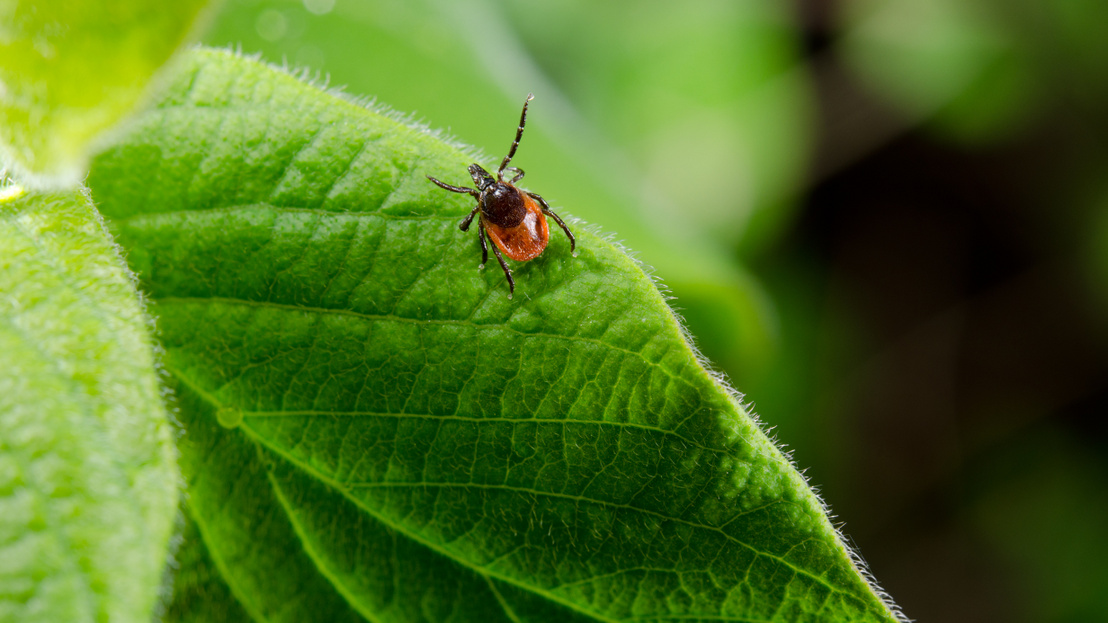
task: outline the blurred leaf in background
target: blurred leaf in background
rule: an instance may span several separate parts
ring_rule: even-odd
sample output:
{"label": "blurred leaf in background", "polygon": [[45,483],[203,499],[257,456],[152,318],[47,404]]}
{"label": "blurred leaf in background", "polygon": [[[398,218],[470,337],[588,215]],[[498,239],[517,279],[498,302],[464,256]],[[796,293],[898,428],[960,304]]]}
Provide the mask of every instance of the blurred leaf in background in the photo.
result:
{"label": "blurred leaf in background", "polygon": [[0,166],[6,165],[24,182],[44,185],[73,184],[85,173],[90,142],[133,109],[141,98],[152,75],[188,37],[208,0],[177,0],[168,3],[155,0],[39,2],[28,0],[0,0]]}
{"label": "blurred leaf in background", "polygon": [[[156,615],[170,552],[180,484],[172,429],[163,402],[150,323],[135,283],[87,191],[76,186],[84,175],[91,144],[137,105],[152,76],[187,36],[205,3],[194,1],[166,4],[139,0],[115,2],[35,2],[0,0],[0,441],[0,621],[148,621]],[[37,192],[26,187],[62,185],[62,190]]]}
{"label": "blurred leaf in background", "polygon": [[[1108,4],[1094,0],[1043,2],[1036,0],[923,0],[908,3],[885,0],[846,0],[837,26],[841,34],[835,49],[843,64],[902,112],[911,124],[924,123],[937,135],[971,145],[1011,139],[1048,108],[1047,101],[1064,102],[1092,118],[1108,99],[1108,42]],[[1103,122],[1089,119],[1103,131]]]}
{"label": "blurred leaf in background", "polygon": [[968,511],[964,519],[979,538],[993,548],[1004,568],[1004,577],[1026,595],[1020,608],[1013,608],[1012,621],[1031,623],[1041,621],[1108,621],[1108,599],[1105,594],[1108,578],[1108,541],[1104,537],[1104,519],[1108,514],[1108,470],[1103,456],[1093,456],[1074,439],[1069,439],[1054,426],[1036,426],[1007,446],[986,455],[969,490]]}
{"label": "blurred leaf in background", "polygon": [[176,516],[179,481],[173,435],[163,403],[147,319],[130,274],[85,191],[47,193],[27,192],[17,186],[0,185],[0,374],[0,622],[106,621],[134,623],[149,621],[156,609]]}
{"label": "blurred leaf in background", "polygon": [[1028,115],[1038,94],[1034,89],[1034,67],[1026,45],[1021,42],[1007,4],[998,6],[989,0],[922,0],[910,3],[885,0],[854,0],[844,3],[843,34],[836,47],[842,61],[915,123],[925,122],[953,138],[969,142],[978,142],[1006,135]]}

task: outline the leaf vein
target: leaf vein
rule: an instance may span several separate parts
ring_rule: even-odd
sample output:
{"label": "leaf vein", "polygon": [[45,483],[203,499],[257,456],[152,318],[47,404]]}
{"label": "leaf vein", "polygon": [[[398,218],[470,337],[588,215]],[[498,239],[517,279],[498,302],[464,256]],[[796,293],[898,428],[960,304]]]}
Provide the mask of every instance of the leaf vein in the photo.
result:
{"label": "leaf vein", "polygon": [[486,574],[482,574],[492,593],[508,618],[514,623],[522,623],[521,619],[516,614],[506,601],[494,584],[492,579]]}
{"label": "leaf vein", "polygon": [[[823,585],[830,591],[838,593],[842,591],[829,583],[821,576],[796,566],[780,556],[761,550],[714,526],[672,516],[657,511],[622,503],[587,497],[506,485],[470,483],[458,483],[442,482],[438,483],[420,482],[376,482],[358,483],[354,482],[340,483],[319,475],[333,486],[363,489],[380,488],[470,488],[512,492],[551,498],[564,499],[642,513],[664,520],[683,524],[690,527],[714,532],[759,556],[778,562],[792,573],[802,575]],[[258,439],[265,445],[266,440],[259,435]]]}
{"label": "leaf vein", "polygon": [[371,412],[366,411],[348,412],[306,410],[298,411],[243,411],[243,418],[315,417],[363,417],[436,419],[437,420],[467,422],[479,424],[488,423],[530,424],[581,425],[611,426],[623,428],[649,431],[675,437],[700,449],[717,454],[725,454],[726,450],[703,445],[672,430],[645,424],[604,420],[585,420],[529,417],[525,418],[497,417],[473,417],[457,415],[446,415],[403,413]]}
{"label": "leaf vein", "polygon": [[298,521],[296,512],[272,472],[267,471],[266,475],[275,498],[284,510],[289,522],[298,538],[305,554],[312,560],[318,570],[344,599],[351,606],[360,614],[368,620],[374,623],[379,623],[380,619],[375,616],[373,612],[362,605],[333,571],[325,564],[325,558],[313,549],[303,525]]}

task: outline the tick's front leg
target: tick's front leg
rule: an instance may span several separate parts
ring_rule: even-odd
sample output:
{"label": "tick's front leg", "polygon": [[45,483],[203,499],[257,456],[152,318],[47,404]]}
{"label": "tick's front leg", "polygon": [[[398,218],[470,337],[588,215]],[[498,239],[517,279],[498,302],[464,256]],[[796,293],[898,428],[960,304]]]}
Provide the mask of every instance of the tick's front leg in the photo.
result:
{"label": "tick's front leg", "polygon": [[483,223],[479,223],[479,237],[483,253],[480,268],[483,269],[488,260],[488,245],[485,228]]}
{"label": "tick's front leg", "polygon": [[426,178],[445,190],[462,194],[469,194],[475,197],[479,197],[480,192],[475,189],[452,185],[441,181],[427,174]]}
{"label": "tick's front leg", "polygon": [[476,207],[470,212],[468,216],[459,223],[459,229],[464,232],[468,230],[474,218],[480,210],[480,203],[478,203]]}

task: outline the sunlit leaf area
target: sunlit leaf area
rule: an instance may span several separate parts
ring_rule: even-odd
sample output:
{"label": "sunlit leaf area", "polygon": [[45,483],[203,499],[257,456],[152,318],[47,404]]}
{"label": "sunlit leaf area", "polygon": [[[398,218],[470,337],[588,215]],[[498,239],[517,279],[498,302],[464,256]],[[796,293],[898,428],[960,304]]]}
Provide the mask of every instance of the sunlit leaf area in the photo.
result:
{"label": "sunlit leaf area", "polygon": [[[476,623],[756,621],[1018,623],[1108,621],[1108,19],[1108,4],[1097,0],[692,0],[677,2],[554,0],[192,0],[176,3],[0,0],[0,623],[65,621]],[[526,129],[506,173],[547,202],[572,238],[549,215],[549,245],[531,261],[510,260],[511,290],[486,215],[460,231],[475,197],[442,187],[482,185],[466,166],[503,167],[527,98]]]}

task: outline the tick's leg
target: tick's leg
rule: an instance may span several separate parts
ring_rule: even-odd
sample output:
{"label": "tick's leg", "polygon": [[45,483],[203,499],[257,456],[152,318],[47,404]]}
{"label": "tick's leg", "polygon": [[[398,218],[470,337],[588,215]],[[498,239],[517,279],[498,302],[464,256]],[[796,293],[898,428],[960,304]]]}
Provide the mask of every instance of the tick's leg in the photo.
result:
{"label": "tick's leg", "polygon": [[539,194],[528,192],[526,193],[541,204],[543,213],[553,218],[563,230],[571,242],[571,254],[575,249],[575,238],[568,227],[558,215],[552,210],[547,202]]}
{"label": "tick's leg", "polygon": [[533,98],[533,94],[529,93],[525,101],[515,139],[507,155],[503,160],[498,170],[498,180],[502,181],[503,177],[503,172],[509,164],[515,153],[523,133],[526,119],[528,104]]}
{"label": "tick's leg", "polygon": [[525,172],[517,167],[508,167],[503,171],[507,172],[511,172],[515,174],[513,178],[509,181],[514,184],[514,183],[524,178]]}
{"label": "tick's leg", "polygon": [[514,293],[514,280],[510,269],[503,257],[498,247],[494,243],[492,249],[504,272],[509,285],[510,290],[509,299]]}
{"label": "tick's leg", "polygon": [[468,230],[474,218],[480,210],[480,203],[478,203],[469,214],[466,218],[461,221],[459,225],[459,229],[464,232]]}
{"label": "tick's leg", "polygon": [[485,228],[483,223],[479,223],[479,237],[483,253],[482,260],[480,267],[483,270],[488,258],[488,245]]}
{"label": "tick's leg", "polygon": [[428,179],[443,189],[453,192],[465,194],[469,194],[475,197],[479,197],[480,192],[474,189],[456,186],[445,183],[433,177],[428,175],[427,178]]}

